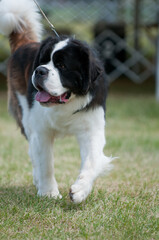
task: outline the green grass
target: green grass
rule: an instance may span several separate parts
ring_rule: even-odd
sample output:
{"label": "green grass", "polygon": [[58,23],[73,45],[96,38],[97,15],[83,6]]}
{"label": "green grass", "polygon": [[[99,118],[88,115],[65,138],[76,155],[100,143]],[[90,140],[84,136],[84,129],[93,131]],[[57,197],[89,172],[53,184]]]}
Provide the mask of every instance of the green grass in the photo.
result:
{"label": "green grass", "polygon": [[106,155],[120,156],[114,162],[114,168],[108,176],[99,178],[96,182],[92,192],[85,202],[78,205],[73,204],[70,200],[68,194],[70,185],[73,183],[77,176],[80,164],[80,158],[78,146],[73,137],[67,137],[63,139],[58,139],[55,144],[55,163],[56,175],[59,185],[59,189],[63,196],[62,200],[56,200],[45,198],[40,198],[36,196],[36,190],[32,183],[32,169],[30,161],[27,154],[27,143],[20,133],[14,121],[7,113],[6,95],[0,91],[0,233],[0,239],[105,239],[116,239],[120,240],[131,239],[159,239],[159,106],[153,97],[146,95],[141,96],[129,95],[110,94],[107,104],[107,125],[106,129],[107,143],[105,150]]}

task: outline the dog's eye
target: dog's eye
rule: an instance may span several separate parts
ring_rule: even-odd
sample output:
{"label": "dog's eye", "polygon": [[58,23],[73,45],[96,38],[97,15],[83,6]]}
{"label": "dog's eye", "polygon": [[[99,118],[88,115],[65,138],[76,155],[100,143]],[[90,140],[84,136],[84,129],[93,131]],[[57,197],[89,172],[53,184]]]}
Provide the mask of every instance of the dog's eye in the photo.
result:
{"label": "dog's eye", "polygon": [[57,66],[58,68],[62,70],[66,70],[66,66],[62,63],[58,63]]}

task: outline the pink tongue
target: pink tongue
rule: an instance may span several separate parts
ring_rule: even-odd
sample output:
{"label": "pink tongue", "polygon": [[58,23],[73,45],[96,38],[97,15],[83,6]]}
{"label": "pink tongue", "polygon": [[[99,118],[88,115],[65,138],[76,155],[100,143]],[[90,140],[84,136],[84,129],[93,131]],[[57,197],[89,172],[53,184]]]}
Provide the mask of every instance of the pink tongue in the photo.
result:
{"label": "pink tongue", "polygon": [[66,100],[67,93],[65,93],[60,96],[54,97],[56,96],[52,96],[48,93],[44,91],[40,91],[39,93],[38,91],[35,97],[36,101],[43,103],[47,102],[56,103],[62,102],[65,103],[69,100],[67,98]]}
{"label": "pink tongue", "polygon": [[44,91],[40,91],[42,92],[37,92],[36,96],[35,97],[36,101],[43,102],[48,102],[51,98],[52,96],[48,93]]}

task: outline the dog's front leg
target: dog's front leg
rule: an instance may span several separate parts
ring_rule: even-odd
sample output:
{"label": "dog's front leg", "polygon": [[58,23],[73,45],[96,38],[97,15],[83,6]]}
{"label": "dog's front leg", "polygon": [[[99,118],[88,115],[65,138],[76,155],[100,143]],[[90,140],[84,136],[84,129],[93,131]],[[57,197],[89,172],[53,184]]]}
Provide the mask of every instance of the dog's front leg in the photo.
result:
{"label": "dog's front leg", "polygon": [[54,172],[53,151],[53,138],[50,134],[49,132],[36,132],[30,136],[29,145],[29,154],[32,160],[33,168],[33,181],[36,186],[38,190],[38,195],[41,196],[46,196],[55,198],[60,197],[61,199],[61,195],[59,193],[57,183],[54,176]]}
{"label": "dog's front leg", "polygon": [[82,160],[80,173],[77,179],[73,185],[71,186],[70,193],[70,197],[73,202],[78,203],[79,203],[86,199],[86,198],[92,189],[93,183],[96,178],[103,172],[111,169],[111,158],[104,156],[103,149],[105,144],[104,127],[103,125],[103,128],[99,129],[95,129],[85,132],[81,133],[78,137],[78,139],[80,147],[81,158]]}

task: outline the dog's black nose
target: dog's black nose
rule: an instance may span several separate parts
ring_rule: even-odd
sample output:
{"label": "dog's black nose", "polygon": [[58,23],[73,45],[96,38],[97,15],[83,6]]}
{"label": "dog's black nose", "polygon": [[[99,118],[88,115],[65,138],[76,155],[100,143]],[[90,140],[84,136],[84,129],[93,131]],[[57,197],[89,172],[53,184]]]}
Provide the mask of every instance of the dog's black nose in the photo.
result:
{"label": "dog's black nose", "polygon": [[38,67],[37,67],[35,71],[35,75],[43,76],[47,76],[49,71],[47,68],[40,66]]}

